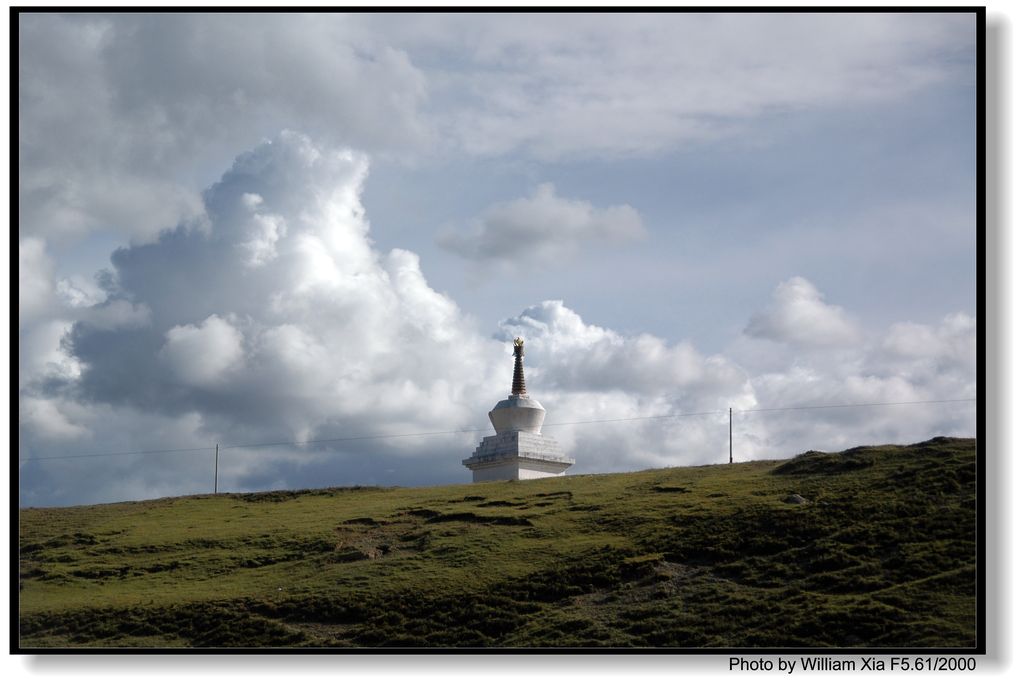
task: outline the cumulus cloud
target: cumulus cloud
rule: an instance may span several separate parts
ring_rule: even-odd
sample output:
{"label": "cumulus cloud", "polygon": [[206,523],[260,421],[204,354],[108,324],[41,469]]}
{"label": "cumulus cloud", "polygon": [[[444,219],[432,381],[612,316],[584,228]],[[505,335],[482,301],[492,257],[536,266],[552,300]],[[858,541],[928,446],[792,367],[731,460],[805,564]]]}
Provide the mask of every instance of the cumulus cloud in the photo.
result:
{"label": "cumulus cloud", "polygon": [[871,354],[871,361],[893,375],[897,375],[913,384],[932,382],[941,387],[941,393],[958,397],[974,397],[977,354],[977,339],[976,318],[962,312],[947,315],[936,325],[907,322],[893,324],[884,335],[880,344]]}
{"label": "cumulus cloud", "polygon": [[[509,389],[512,365],[508,340],[517,334],[527,338],[527,378],[530,392],[548,407],[549,430],[579,462],[573,472],[598,472],[723,461],[728,447],[727,408],[737,408],[736,458],[783,457],[810,448],[917,439],[934,434],[970,434],[975,426],[971,408],[907,411],[812,411],[760,416],[748,409],[789,405],[973,397],[975,374],[974,318],[953,313],[937,325],[903,321],[877,336],[858,329],[808,281],[797,278],[781,283],[768,310],[755,315],[738,344],[709,355],[689,343],[592,325],[563,301],[545,300],[500,323],[495,334],[482,334],[451,299],[430,287],[412,251],[376,249],[359,196],[369,165],[364,155],[286,131],[245,153],[203,194],[205,222],[183,221],[151,243],[120,248],[94,288],[80,282],[63,286],[82,292],[61,297],[42,250],[30,242],[24,251],[41,276],[29,303],[55,305],[57,317],[22,327],[20,444],[23,459],[76,452],[197,447],[199,452],[23,465],[22,503],[90,502],[207,490],[212,443],[252,443],[472,429],[486,425],[486,413]],[[224,448],[221,481],[231,490],[376,483],[421,485],[467,479],[459,463],[483,433],[470,433],[284,447]],[[256,264],[247,245],[268,235],[256,216],[273,217],[273,243]],[[815,352],[781,351],[791,342],[798,351],[810,336]]]}
{"label": "cumulus cloud", "polygon": [[[66,322],[38,332],[39,356],[23,359],[25,413],[21,431],[28,451],[77,432],[100,434],[108,428],[125,431],[125,447],[168,449],[169,443],[137,427],[138,420],[149,420],[154,430],[175,435],[170,449],[197,442],[242,442],[462,428],[477,424],[487,409],[482,385],[498,374],[485,359],[499,344],[474,332],[455,304],[426,284],[416,254],[399,249],[381,253],[374,248],[359,197],[368,166],[367,157],[349,150],[317,146],[305,135],[285,132],[244,154],[204,195],[205,223],[183,222],[151,243],[121,248],[111,256],[112,270],[103,277],[105,299],[88,306],[65,305]],[[235,480],[249,479],[257,488],[304,464],[290,451],[268,452],[235,460]],[[253,218],[263,216],[274,220],[273,251],[246,247],[269,232]],[[393,446],[381,455],[426,455],[422,441],[411,447]],[[148,458],[123,474],[149,479]],[[184,491],[195,475],[182,477]],[[335,470],[337,484],[346,479]]]}
{"label": "cumulus cloud", "polygon": [[976,319],[964,313],[946,315],[937,329],[921,323],[905,322],[893,324],[884,338],[882,344],[882,350],[898,358],[923,358],[962,366],[974,361],[976,354]]}
{"label": "cumulus cloud", "polygon": [[23,234],[69,238],[98,229],[113,229],[145,242],[183,218],[202,215],[201,186],[186,178],[203,171],[219,170],[237,151],[284,127],[299,126],[331,140],[382,152],[409,152],[423,148],[431,134],[418,112],[426,97],[426,81],[404,52],[358,29],[358,22],[336,15],[107,14],[24,14],[19,17],[19,165],[20,224]]}
{"label": "cumulus cloud", "polygon": [[55,287],[53,279],[54,273],[53,263],[46,251],[46,244],[42,239],[29,237],[19,241],[19,319],[21,323],[26,323],[46,313],[51,306]]}
{"label": "cumulus cloud", "polygon": [[62,381],[73,381],[79,377],[81,370],[80,364],[66,352],[66,348],[61,345],[63,340],[71,328],[72,322],[61,319],[52,319],[22,329],[19,334],[19,387],[24,389],[34,382],[42,382],[51,380]]}
{"label": "cumulus cloud", "polygon": [[538,186],[533,196],[491,206],[463,232],[449,229],[440,233],[437,240],[442,247],[458,255],[481,264],[499,263],[524,265],[555,262],[573,255],[583,245],[592,243],[607,244],[638,239],[646,235],[639,213],[629,205],[610,206],[604,209],[596,208],[588,202],[559,197],[553,184],[546,183]]}
{"label": "cumulus cloud", "polygon": [[187,385],[201,387],[208,387],[223,381],[231,369],[240,365],[244,356],[243,335],[228,322],[213,314],[206,319],[198,326],[190,324],[174,326],[165,333],[166,341],[158,356],[167,362],[173,375]]}
{"label": "cumulus cloud", "polygon": [[[582,427],[557,427],[551,433],[578,455],[580,471],[617,470],[677,464],[684,459],[693,464],[720,461],[724,443],[725,410],[730,406],[752,406],[757,403],[748,376],[738,365],[722,355],[704,356],[686,341],[672,345],[650,334],[624,335],[610,329],[588,324],[562,301],[544,301],[501,323],[496,337],[507,341],[516,336],[526,337],[527,384],[532,394],[549,405],[549,420],[556,423],[602,421]],[[718,411],[712,417],[691,415]]]}
{"label": "cumulus cloud", "polygon": [[798,346],[813,347],[841,346],[856,342],[860,336],[859,330],[842,308],[824,303],[824,297],[807,279],[797,276],[777,285],[770,305],[763,311],[756,314],[751,318],[744,331],[749,336]]}
{"label": "cumulus cloud", "polygon": [[[366,157],[347,150],[322,149],[303,135],[286,132],[239,157],[231,169],[203,195],[209,222],[202,230],[184,224],[150,244],[120,249],[112,257],[117,288],[111,296],[146,306],[150,323],[114,331],[83,322],[76,324],[69,340],[73,353],[87,365],[79,388],[94,399],[152,405],[173,414],[196,409],[275,432],[302,433],[370,411],[391,414],[379,425],[428,427],[438,409],[459,409],[460,405],[433,399],[435,390],[457,394],[466,388],[436,369],[431,354],[441,357],[474,349],[457,336],[464,323],[455,304],[425,284],[415,254],[399,250],[381,254],[373,248],[359,195],[368,168]],[[433,408],[417,408],[407,400],[389,400],[390,389],[399,388]],[[110,380],[113,374],[144,376],[144,380]],[[237,396],[208,403],[212,393]],[[162,393],[172,396],[152,402],[152,395]],[[271,231],[259,217],[273,221]]]}
{"label": "cumulus cloud", "polygon": [[[640,395],[664,395],[666,390],[678,392],[677,399],[681,400],[684,391],[691,390],[707,401],[703,405],[715,404],[716,394],[705,389],[710,382],[730,387],[727,396],[734,398],[744,390],[745,378],[737,368],[723,361],[721,357],[704,358],[690,343],[682,342],[670,347],[663,339],[646,334],[624,336],[612,330],[586,324],[578,314],[565,306],[563,301],[546,301],[526,309],[518,316],[505,320],[497,337],[508,341],[517,336],[531,337],[531,347],[536,342],[541,374],[549,387],[570,392],[599,392],[619,390]],[[689,405],[698,406],[696,402],[685,400]]]}
{"label": "cumulus cloud", "polygon": [[[920,403],[974,398],[976,374],[974,365],[954,373],[922,372],[912,376],[893,366],[873,361],[869,347],[854,357],[833,354],[829,358],[833,363],[794,361],[787,369],[755,375],[751,382],[761,404],[766,407],[837,406],[833,408],[816,408],[761,412],[737,412],[735,439],[740,459],[773,458],[786,457],[809,449],[836,450],[857,445],[918,441],[937,435],[974,436],[977,428],[976,404],[971,401],[947,403]],[[856,406],[860,404],[889,404],[893,406]]]}
{"label": "cumulus cloud", "polygon": [[[22,420],[23,437],[37,452],[76,432],[82,444],[111,428],[120,430],[114,439],[129,448],[166,448],[170,444],[139,428],[139,421],[178,438],[172,448],[203,442],[251,442],[471,428],[484,424],[486,412],[507,390],[512,368],[505,336],[520,331],[530,337],[531,371],[540,371],[538,387],[560,421],[660,415],[700,404],[725,403],[748,388],[744,374],[721,357],[704,357],[686,342],[672,345],[650,335],[628,336],[587,324],[562,302],[545,302],[502,324],[498,337],[487,337],[474,328],[452,300],[429,287],[414,253],[400,249],[380,253],[373,245],[359,196],[368,166],[365,155],[318,145],[302,134],[287,132],[240,156],[220,180],[203,194],[207,221],[201,228],[187,221],[152,242],[115,251],[102,302],[73,309],[72,320],[44,335],[53,355],[21,368],[37,377],[22,392],[30,407]],[[282,449],[236,460],[230,473],[236,484],[317,483],[374,479],[386,461],[404,456],[402,480],[412,483],[460,478],[459,449],[471,450],[478,432],[450,440],[415,438],[358,444],[366,458],[329,460]],[[643,466],[673,453],[654,431],[611,453],[596,446],[584,469],[595,470]],[[262,230],[253,224],[253,215],[272,215],[277,224],[274,254],[254,266],[248,244]],[[148,458],[120,471],[139,489],[151,489],[151,471],[176,469],[168,463],[154,468]],[[590,435],[560,434],[569,449],[591,443]],[[183,492],[196,482],[192,473],[181,476]]]}
{"label": "cumulus cloud", "polygon": [[[842,406],[838,408],[738,413],[736,441],[745,458],[778,456],[778,450],[835,449],[861,444],[914,441],[938,434],[972,436],[976,431],[976,387],[977,371],[975,319],[964,313],[949,314],[937,324],[898,322],[878,334],[854,327],[842,307],[823,304],[823,297],[811,283],[798,277],[780,284],[769,310],[753,315],[743,336],[726,352],[749,372],[759,408],[818,406]],[[906,402],[897,406],[845,406]],[[964,400],[952,403],[913,403]]]}
{"label": "cumulus cloud", "polygon": [[94,281],[90,281],[80,276],[73,276],[68,278],[62,278],[57,282],[56,291],[58,296],[65,305],[72,308],[81,308],[90,307],[103,301],[105,296],[100,286]]}
{"label": "cumulus cloud", "polygon": [[25,397],[19,401],[19,418],[22,423],[46,439],[62,442],[80,440],[83,436],[88,434],[88,430],[80,424],[72,422],[62,410],[59,400]]}
{"label": "cumulus cloud", "polygon": [[286,227],[285,221],[281,216],[263,214],[259,212],[258,208],[263,199],[257,194],[245,194],[242,198],[242,203],[252,211],[250,226],[251,238],[239,244],[240,249],[244,251],[246,262],[249,266],[260,266],[273,259],[277,255],[276,246],[277,241],[285,235]]}

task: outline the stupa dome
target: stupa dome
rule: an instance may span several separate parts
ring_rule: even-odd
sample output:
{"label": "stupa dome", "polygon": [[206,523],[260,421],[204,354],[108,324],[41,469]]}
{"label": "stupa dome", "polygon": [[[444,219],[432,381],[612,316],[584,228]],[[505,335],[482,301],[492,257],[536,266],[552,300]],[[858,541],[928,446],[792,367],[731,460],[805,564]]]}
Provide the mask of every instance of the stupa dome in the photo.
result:
{"label": "stupa dome", "polygon": [[541,404],[527,395],[522,395],[511,395],[506,399],[498,402],[488,415],[496,433],[507,431],[523,431],[539,433],[547,413]]}

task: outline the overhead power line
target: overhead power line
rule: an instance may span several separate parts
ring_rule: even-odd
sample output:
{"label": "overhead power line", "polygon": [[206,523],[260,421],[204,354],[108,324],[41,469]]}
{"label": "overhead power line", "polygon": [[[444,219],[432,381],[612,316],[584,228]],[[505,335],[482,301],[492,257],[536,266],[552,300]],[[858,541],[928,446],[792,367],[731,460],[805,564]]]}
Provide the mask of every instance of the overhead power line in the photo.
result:
{"label": "overhead power line", "polygon": [[928,404],[965,402],[976,401],[976,398],[965,398],[961,399],[929,400],[890,402],[860,403],[844,404],[818,405],[813,405],[767,408],[743,409],[736,409],[737,412],[743,412],[747,413],[781,411],[822,409],[864,407]]}
{"label": "overhead power line", "polygon": [[643,416],[624,418],[591,420],[566,422],[545,424],[545,427],[599,423],[620,422],[634,421],[689,417],[693,416],[716,415],[727,413],[723,410],[712,411],[668,414],[652,416]]}
{"label": "overhead power line", "polygon": [[[492,428],[464,428],[455,430],[363,435],[320,439],[219,445],[219,449],[263,448],[281,446],[302,446],[318,444],[387,439],[475,433],[488,431]],[[869,407],[969,402],[976,401],[976,398],[956,399],[814,405],[805,405],[782,407],[746,409],[733,409],[738,413],[751,413],[802,410]],[[19,462],[124,456],[181,453],[215,452],[218,448],[217,444],[203,447],[113,452],[101,452],[54,456],[46,456],[23,458]],[[679,413],[621,418],[585,420],[548,423],[544,427],[552,427],[679,418],[729,414],[728,408],[710,411]]]}
{"label": "overhead power line", "polygon": [[81,458],[89,458],[119,456],[142,455],[148,455],[172,453],[199,452],[213,451],[215,446],[209,446],[205,447],[152,450],[117,452],[91,453],[56,456],[34,457],[22,459],[18,462],[23,462],[39,460],[51,460]]}
{"label": "overhead power line", "polygon": [[257,448],[279,446],[293,446],[315,444],[393,438],[427,436],[478,432],[487,430],[484,428],[468,428],[470,429],[392,434],[365,435],[322,439],[298,441],[288,441],[223,445],[220,449]]}

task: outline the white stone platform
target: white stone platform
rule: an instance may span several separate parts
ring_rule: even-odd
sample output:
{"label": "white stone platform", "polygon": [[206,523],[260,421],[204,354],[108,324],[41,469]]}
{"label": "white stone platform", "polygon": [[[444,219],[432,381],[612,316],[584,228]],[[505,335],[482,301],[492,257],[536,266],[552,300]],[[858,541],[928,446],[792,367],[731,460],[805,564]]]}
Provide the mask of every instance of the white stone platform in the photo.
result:
{"label": "white stone platform", "polygon": [[462,464],[473,471],[473,482],[483,481],[529,479],[563,475],[568,468],[574,464],[575,460],[564,456],[556,440],[543,434],[523,431],[505,431],[484,438],[471,457],[463,460]]}

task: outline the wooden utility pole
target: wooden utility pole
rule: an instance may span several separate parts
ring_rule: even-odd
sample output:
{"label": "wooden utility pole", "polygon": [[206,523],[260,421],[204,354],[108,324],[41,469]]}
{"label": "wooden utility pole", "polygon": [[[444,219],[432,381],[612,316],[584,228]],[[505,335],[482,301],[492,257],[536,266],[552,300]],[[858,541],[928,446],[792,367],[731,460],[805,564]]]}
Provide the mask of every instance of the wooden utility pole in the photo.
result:
{"label": "wooden utility pole", "polygon": [[219,462],[219,443],[215,445],[215,476],[214,493],[216,494],[218,491]]}
{"label": "wooden utility pole", "polygon": [[729,409],[729,464],[733,463],[733,443],[732,426],[733,422],[732,415],[732,406]]}

